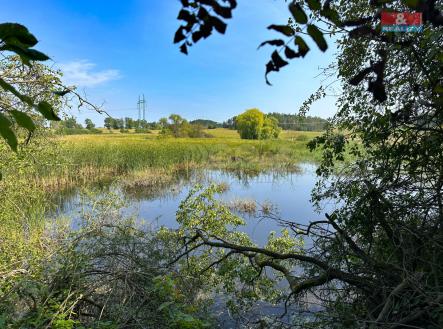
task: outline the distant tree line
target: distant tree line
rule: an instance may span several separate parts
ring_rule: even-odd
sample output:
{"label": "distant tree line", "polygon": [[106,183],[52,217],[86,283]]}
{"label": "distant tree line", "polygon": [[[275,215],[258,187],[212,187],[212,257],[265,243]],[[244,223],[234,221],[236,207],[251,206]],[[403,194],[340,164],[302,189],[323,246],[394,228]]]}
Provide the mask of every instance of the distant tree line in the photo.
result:
{"label": "distant tree line", "polygon": [[158,122],[148,122],[145,120],[135,120],[131,118],[127,117],[123,118],[118,118],[106,117],[104,120],[104,127],[108,129],[121,129],[119,130],[126,129],[124,130],[133,129],[140,129],[144,130],[149,129],[162,129]]}
{"label": "distant tree line", "polygon": [[[148,122],[145,120],[136,120],[128,117],[122,118],[105,117],[104,122],[104,127],[110,130],[112,129],[126,132],[133,129],[137,133],[141,133],[150,132],[150,130],[160,130],[165,135],[171,135],[175,137],[207,137],[203,130],[204,129],[227,128],[242,131],[244,138],[261,139],[274,138],[278,137],[280,130],[321,131],[326,129],[327,120],[317,117],[308,116],[304,117],[298,115],[273,112],[266,115],[259,111],[263,117],[261,120],[247,111],[250,115],[241,114],[233,117],[222,123],[211,120],[203,119],[198,119],[189,121],[176,114],[172,114],[167,118],[162,118],[158,121],[154,122]],[[60,134],[76,134],[99,133],[101,132],[89,118],[85,120],[84,126],[77,121],[75,117],[71,116],[61,121],[52,123],[52,127]],[[255,128],[251,128],[247,122],[252,117],[260,121],[258,125],[254,125]]]}
{"label": "distant tree line", "polygon": [[[188,121],[177,114],[172,114],[167,118],[162,118],[159,120],[159,124],[161,127],[161,134],[165,136],[181,137],[200,138],[208,137],[212,137],[212,136],[204,132],[205,127],[202,125],[188,122]],[[197,122],[200,120],[196,120],[193,122]]]}
{"label": "distant tree line", "polygon": [[210,128],[215,128],[222,125],[214,121],[208,120],[196,120],[189,122],[177,114],[172,114],[167,118],[165,117],[156,122],[148,122],[145,120],[135,120],[128,117],[119,119],[110,117],[105,118],[104,123],[104,127],[110,130],[113,129],[117,129],[123,132],[127,132],[131,129],[134,129],[136,133],[150,132],[150,130],[160,130],[160,134],[163,136],[182,137],[189,137],[193,138],[202,137],[209,137],[209,134],[204,133],[203,129]]}
{"label": "distant tree line", "polygon": [[310,131],[322,131],[326,129],[327,124],[327,120],[319,117],[313,116],[302,116],[294,114],[289,114],[273,112],[268,114],[268,115],[273,117],[277,119],[279,124],[279,127],[285,130]]}
{"label": "distant tree line", "polygon": [[[319,117],[311,116],[302,116],[294,114],[289,114],[274,112],[267,114],[267,117],[273,117],[278,121],[278,125],[281,129],[286,130],[309,131],[322,131],[326,129],[327,124],[327,120]],[[237,129],[236,121],[238,116],[235,116],[222,123],[222,127],[230,129]]]}
{"label": "distant tree line", "polygon": [[222,124],[212,120],[202,119],[196,119],[198,120],[194,120],[190,121],[190,125],[191,124],[199,125],[207,129],[211,129],[220,128],[224,126]]}
{"label": "distant tree line", "polygon": [[95,125],[91,119],[87,118],[84,126],[80,123],[79,123],[75,117],[72,116],[60,121],[53,121],[51,126],[57,134],[66,135],[89,134],[93,134],[102,133],[102,131],[96,128]]}

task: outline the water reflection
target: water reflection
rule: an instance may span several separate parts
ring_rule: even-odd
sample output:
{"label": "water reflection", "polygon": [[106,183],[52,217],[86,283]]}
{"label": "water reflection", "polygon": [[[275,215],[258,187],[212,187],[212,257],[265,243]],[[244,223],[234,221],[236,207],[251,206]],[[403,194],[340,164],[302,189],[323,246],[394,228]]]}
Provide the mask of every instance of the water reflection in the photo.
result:
{"label": "water reflection", "polygon": [[[220,198],[230,204],[244,200],[248,202],[254,201],[259,205],[272,205],[272,212],[284,219],[304,223],[323,218],[321,214],[315,212],[310,202],[310,193],[316,181],[315,166],[304,164],[295,169],[288,172],[271,172],[251,173],[236,171],[230,172],[215,170],[206,170],[180,171],[172,178],[163,183],[150,186],[138,186],[137,184],[129,186],[115,185],[106,185],[99,187],[102,192],[112,191],[121,194],[127,202],[127,207],[122,210],[126,214],[137,214],[139,219],[155,223],[159,225],[174,228],[178,226],[175,220],[175,213],[180,203],[187,195],[192,187],[197,183],[205,185],[213,182],[226,184],[227,190]],[[244,229],[257,243],[262,244],[266,241],[270,231],[277,231],[281,229],[276,221],[263,219],[255,212],[241,214],[247,221],[247,225]],[[58,196],[57,207],[53,215],[67,215],[75,220],[79,215],[80,206],[79,190],[71,189]]]}

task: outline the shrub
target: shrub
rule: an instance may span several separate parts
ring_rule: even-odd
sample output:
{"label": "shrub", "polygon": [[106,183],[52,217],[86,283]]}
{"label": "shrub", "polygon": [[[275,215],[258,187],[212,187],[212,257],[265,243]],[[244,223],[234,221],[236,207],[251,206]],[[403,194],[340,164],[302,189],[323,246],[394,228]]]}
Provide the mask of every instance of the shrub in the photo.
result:
{"label": "shrub", "polygon": [[257,109],[250,109],[236,117],[236,123],[237,129],[242,139],[259,139],[264,120],[264,114]]}
{"label": "shrub", "polygon": [[61,128],[57,130],[56,129],[56,134],[61,135],[73,135],[92,134],[101,134],[102,132],[101,130],[94,128],[89,129],[79,128]]}
{"label": "shrub", "polygon": [[212,136],[204,132],[204,127],[199,124],[190,124],[187,120],[176,114],[171,114],[168,119],[164,118],[160,119],[160,122],[162,126],[161,134],[164,136],[172,136],[177,138],[181,137],[200,138],[212,137]]}
{"label": "shrub", "polygon": [[[68,228],[72,225],[54,225],[47,230],[41,242],[51,241],[52,247],[48,245],[47,256],[37,267],[31,267],[25,272],[12,274],[9,280],[0,282],[0,321],[7,328],[136,328],[210,328],[205,305],[209,304],[199,293],[201,284],[191,278],[185,281],[170,264],[176,256],[169,240],[157,238],[157,234],[144,227],[137,226],[132,219],[122,217],[120,209],[124,205],[116,194],[108,194],[100,196],[88,193],[82,199],[87,200],[76,230],[72,231]],[[43,269],[38,272],[35,268]]]}
{"label": "shrub", "polygon": [[274,117],[266,116],[258,109],[250,109],[236,117],[236,126],[239,133],[242,139],[265,139],[278,138],[279,134],[281,130],[278,126],[278,121]]}

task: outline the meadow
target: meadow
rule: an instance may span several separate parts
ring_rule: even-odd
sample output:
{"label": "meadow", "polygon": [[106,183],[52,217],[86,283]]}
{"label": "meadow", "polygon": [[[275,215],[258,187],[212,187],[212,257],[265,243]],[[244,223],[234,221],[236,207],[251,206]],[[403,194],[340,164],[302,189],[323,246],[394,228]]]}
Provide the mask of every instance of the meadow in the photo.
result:
{"label": "meadow", "polygon": [[155,131],[148,134],[123,133],[117,132],[92,135],[74,135],[57,137],[57,143],[61,146],[60,157],[64,165],[58,168],[58,175],[49,174],[55,172],[49,168],[42,168],[41,176],[46,177],[45,181],[47,186],[71,184],[77,181],[82,184],[86,182],[133,175],[140,179],[143,175],[152,176],[152,171],[173,172],[177,170],[188,170],[200,167],[232,171],[237,170],[248,172],[259,172],[265,170],[276,170],[291,171],[299,162],[317,162],[320,158],[319,152],[310,152],[306,146],[307,142],[320,133],[306,132],[284,131],[280,139],[259,141],[255,140],[242,140],[236,131],[222,128],[206,130],[213,138],[172,138],[162,137]]}

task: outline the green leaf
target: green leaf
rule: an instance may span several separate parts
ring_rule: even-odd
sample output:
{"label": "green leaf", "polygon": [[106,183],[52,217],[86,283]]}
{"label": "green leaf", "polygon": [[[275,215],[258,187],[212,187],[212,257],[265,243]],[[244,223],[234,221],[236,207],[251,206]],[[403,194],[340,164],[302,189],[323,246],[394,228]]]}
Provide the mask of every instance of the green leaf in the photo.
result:
{"label": "green leaf", "polygon": [[0,25],[0,38],[6,43],[8,43],[9,38],[15,38],[27,47],[31,47],[35,46],[38,42],[36,38],[30,33],[26,27],[20,24],[14,23],[4,23]]}
{"label": "green leaf", "polygon": [[176,34],[175,34],[173,42],[176,43],[178,43],[184,40],[185,38],[186,40],[186,36],[184,34],[184,27],[180,27],[176,32]]}
{"label": "green leaf", "polygon": [[277,51],[274,51],[271,56],[272,60],[277,71],[281,68],[289,64],[287,61],[283,60]]}
{"label": "green leaf", "polygon": [[52,107],[48,102],[44,101],[41,101],[36,108],[47,120],[56,121],[60,121],[61,119],[57,116]]}
{"label": "green leaf", "polygon": [[171,306],[171,305],[175,303],[172,301],[167,301],[169,302],[165,302],[160,305],[157,310],[160,311],[167,307]]}
{"label": "green leaf", "polygon": [[17,150],[18,143],[17,138],[13,130],[11,129],[12,123],[3,113],[0,113],[0,134],[6,141],[11,148],[12,150],[16,152]]}
{"label": "green leaf", "polygon": [[209,21],[212,25],[219,33],[224,34],[225,34],[227,26],[227,24],[222,21],[222,20],[217,17],[213,16],[212,15],[209,19]]}
{"label": "green leaf", "polygon": [[13,94],[17,97],[22,101],[29,105],[29,106],[33,106],[33,102],[31,98],[28,96],[24,95],[19,92],[10,84],[1,78],[0,79],[0,87],[7,91],[11,92]]}
{"label": "green leaf", "polygon": [[295,4],[294,2],[289,5],[289,9],[296,22],[300,24],[305,24],[308,22],[308,18],[306,14],[299,4]]}
{"label": "green leaf", "polygon": [[320,15],[321,15],[329,20],[338,26],[341,24],[339,15],[337,11],[329,6],[325,6],[322,10],[321,8]]}
{"label": "green leaf", "polygon": [[188,55],[188,48],[186,44],[184,43],[180,46],[180,50],[183,54]]}
{"label": "green leaf", "polygon": [[298,53],[294,51],[294,50],[289,47],[286,46],[285,49],[285,55],[288,59],[292,59],[298,57],[300,57],[300,53],[298,51]]}
{"label": "green leaf", "polygon": [[10,111],[11,114],[14,118],[17,123],[17,124],[31,132],[35,130],[37,128],[36,127],[32,119],[25,113],[17,110],[12,110],[14,111]]}
{"label": "green leaf", "polygon": [[41,52],[34,49],[26,49],[24,52],[25,56],[27,56],[29,60],[40,61],[45,61],[51,59],[47,55]]}
{"label": "green leaf", "polygon": [[30,66],[30,61],[45,61],[49,59],[50,59],[47,55],[41,52],[34,49],[29,49],[25,47],[22,45],[15,43],[10,43],[12,44],[7,44],[1,47],[0,46],[0,50],[5,50],[13,52],[19,55],[24,63],[25,64],[29,66]]}
{"label": "green leaf", "polygon": [[232,18],[232,9],[228,7],[224,7],[219,5],[218,3],[214,1],[212,8],[216,14],[226,19]]}
{"label": "green leaf", "polygon": [[278,47],[280,46],[284,46],[285,44],[285,42],[283,40],[279,39],[275,39],[273,40],[269,40],[261,43],[258,48],[260,48],[264,46],[265,45],[269,45]]}
{"label": "green leaf", "polygon": [[313,39],[316,43],[322,52],[323,50],[323,52],[327,50],[328,46],[322,32],[318,29],[315,25],[309,24],[307,28],[307,31],[308,33]]}
{"label": "green leaf", "polygon": [[298,45],[299,48],[299,52],[302,57],[306,57],[304,56],[309,52],[310,48],[309,47],[303,39],[299,36],[297,36],[294,41],[296,45]]}
{"label": "green leaf", "polygon": [[437,85],[434,89],[435,92],[441,94],[443,94],[443,85],[439,84],[440,85]]}
{"label": "green leaf", "polygon": [[308,5],[309,7],[312,11],[319,10],[321,9],[321,5],[320,1],[316,0],[307,0]]}
{"label": "green leaf", "polygon": [[268,29],[273,30],[274,30],[283,34],[289,37],[294,35],[295,33],[293,29],[290,26],[286,25],[273,25],[275,24],[268,26]]}
{"label": "green leaf", "polygon": [[66,90],[57,91],[53,91],[53,94],[59,96],[61,96],[62,97],[71,92],[71,90],[69,89],[64,89]]}
{"label": "green leaf", "polygon": [[[17,47],[23,50],[27,49],[28,47],[27,45],[23,44],[20,40],[15,37],[10,37],[7,39],[6,46],[1,48],[7,50],[12,46],[13,47]],[[10,50],[14,51],[13,49]]]}

